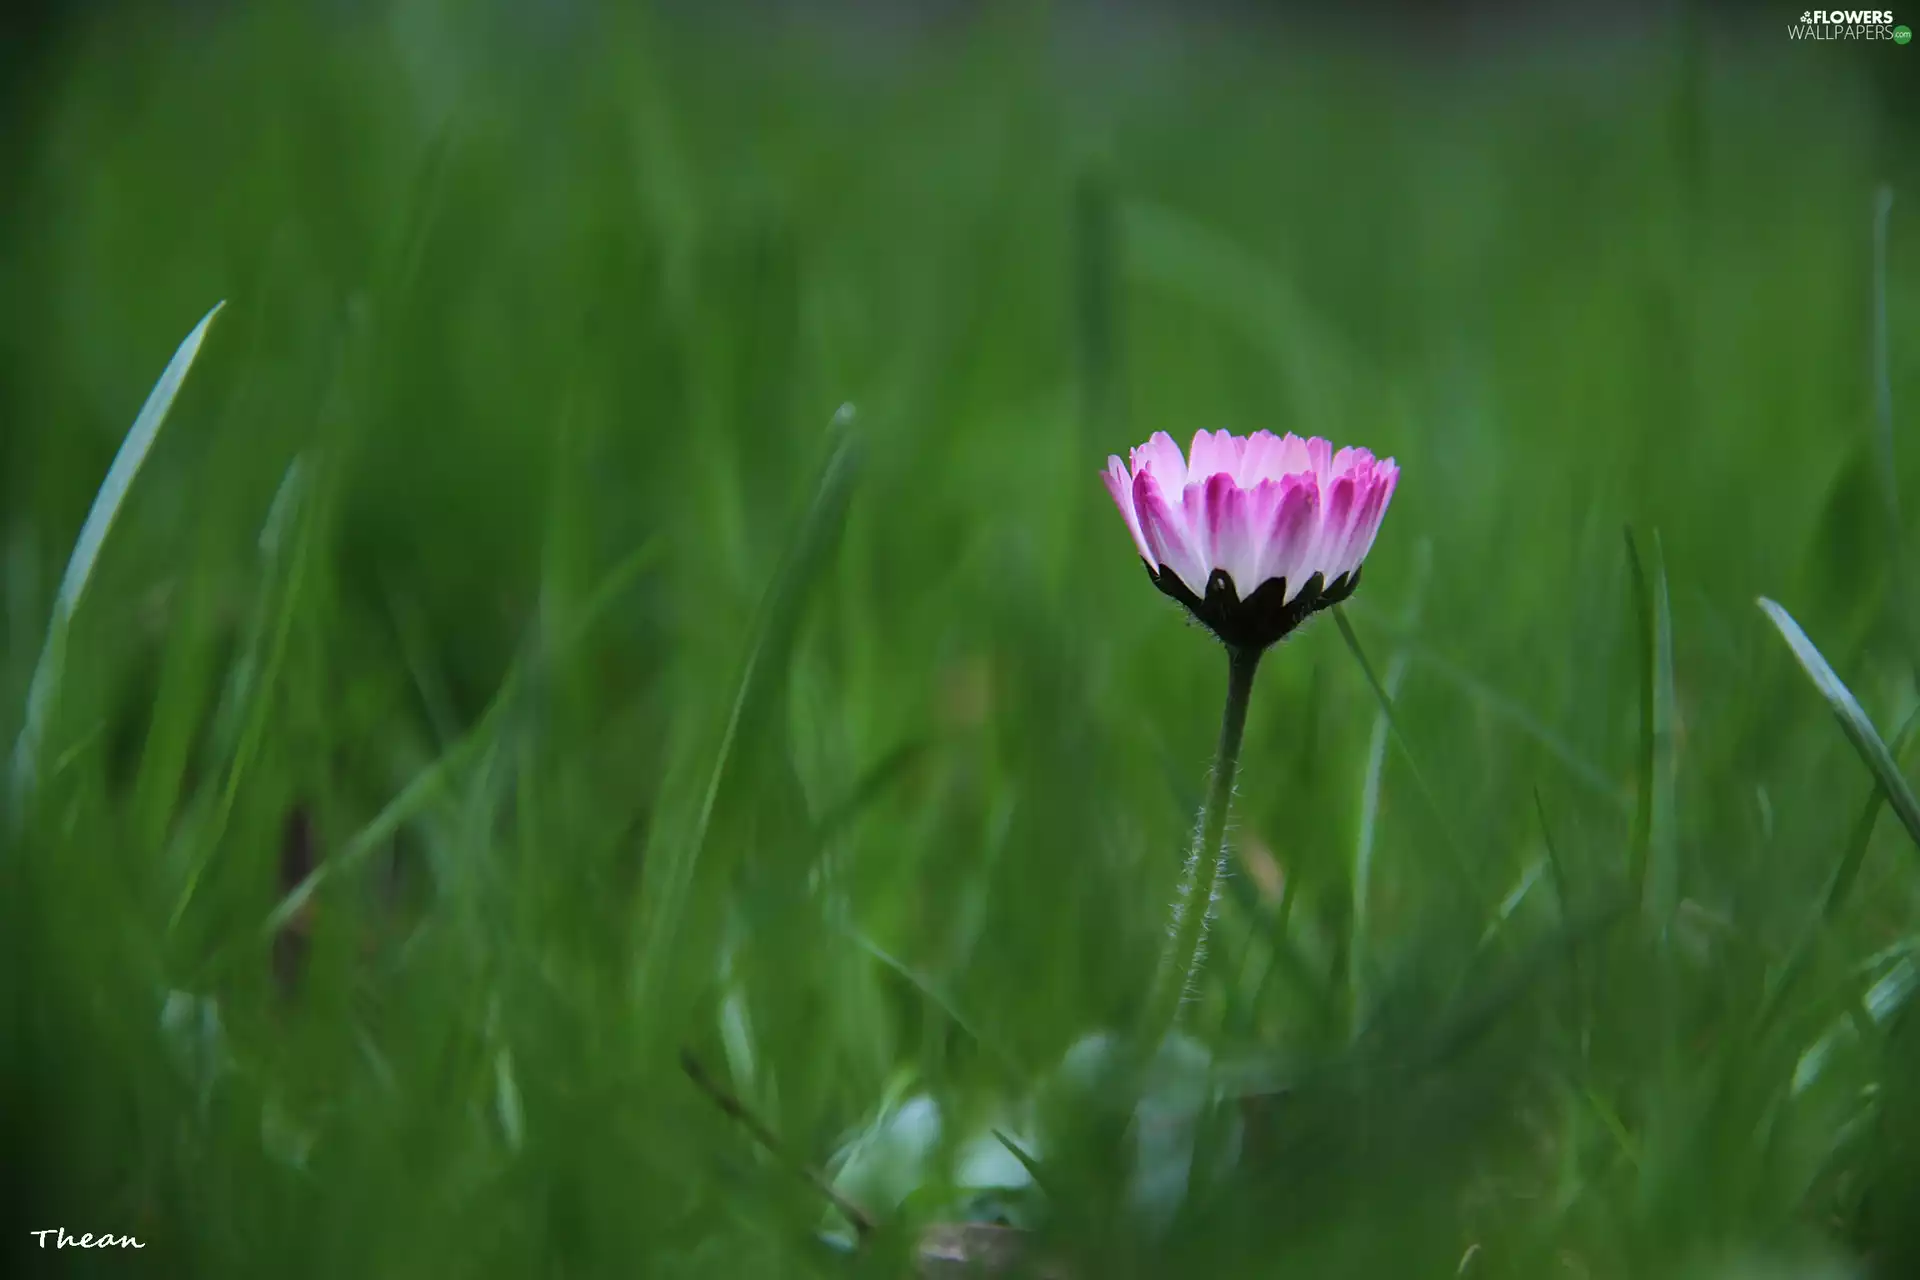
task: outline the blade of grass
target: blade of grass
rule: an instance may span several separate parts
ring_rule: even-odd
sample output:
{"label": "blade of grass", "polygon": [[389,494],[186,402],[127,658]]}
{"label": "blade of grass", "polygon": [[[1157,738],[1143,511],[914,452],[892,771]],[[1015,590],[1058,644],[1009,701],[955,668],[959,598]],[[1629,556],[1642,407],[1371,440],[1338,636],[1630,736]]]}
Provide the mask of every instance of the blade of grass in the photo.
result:
{"label": "blade of grass", "polygon": [[989,1130],[994,1139],[1014,1157],[1042,1191],[1050,1191],[1048,1180],[1038,1160],[1000,1128],[996,1127]]}
{"label": "blade of grass", "polygon": [[30,680],[24,722],[12,757],[16,815],[35,787],[43,741],[63,671],[67,631],[94,568],[107,535],[198,354],[209,327],[224,306],[224,300],[213,307],[183,339],[144,402],[101,483],[71,553],[56,599],[43,648]]}
{"label": "blade of grass", "polygon": [[[233,709],[245,717],[207,828],[197,839],[198,847],[168,921],[167,930],[170,935],[182,922],[226,830],[242,782],[265,740],[275,706],[274,693],[285,658],[313,547],[319,536],[315,509],[310,503],[300,510],[284,584],[275,597],[270,587],[262,597],[261,624],[241,669],[252,677],[239,683],[240,695]],[[271,578],[279,542],[262,537],[267,553],[267,575]],[[270,624],[267,620],[268,601],[272,601]],[[256,646],[264,639],[264,658]]]}
{"label": "blade of grass", "polygon": [[1377,676],[1341,606],[1335,606],[1332,612],[1344,640],[1360,666],[1389,726],[1393,738],[1406,760],[1417,791],[1430,814],[1445,846],[1462,890],[1476,899],[1481,896],[1467,860],[1404,735],[1394,711],[1393,697]]}
{"label": "blade of grass", "polygon": [[681,1049],[680,1064],[689,1081],[729,1118],[742,1127],[768,1153],[805,1181],[852,1224],[860,1240],[869,1239],[878,1227],[872,1215],[839,1192],[823,1172],[792,1153],[767,1124],[714,1078],[690,1050]]}
{"label": "blade of grass", "polygon": [[[1844,856],[1834,870],[1821,906],[1821,917],[1829,922],[1837,917],[1856,880],[1885,796],[1883,789],[1877,785],[1864,804],[1850,837]],[[1916,709],[1901,726],[1889,748],[1897,766],[1908,745],[1914,740],[1915,730],[1920,728],[1920,709]]]}
{"label": "blade of grass", "polygon": [[1641,628],[1639,637],[1642,684],[1638,806],[1628,886],[1638,894],[1643,916],[1662,937],[1670,924],[1678,897],[1678,871],[1675,832],[1674,688],[1670,602],[1663,558],[1656,533],[1651,574],[1644,565],[1630,530],[1625,535]]}
{"label": "blade of grass", "polygon": [[1556,934],[1537,939],[1519,957],[1509,962],[1477,992],[1461,1000],[1438,1020],[1429,1044],[1415,1051],[1412,1062],[1427,1066],[1438,1064],[1460,1052],[1495,1025],[1524,996],[1557,970],[1556,961],[1563,957],[1569,959],[1591,945],[1629,910],[1629,902],[1603,899],[1579,914]]}
{"label": "blade of grass", "polygon": [[1653,713],[1653,762],[1648,891],[1653,918],[1663,930],[1671,923],[1679,898],[1679,873],[1676,825],[1677,750],[1675,738],[1676,704],[1670,595],[1660,536],[1656,529],[1653,540]]}
{"label": "blade of grass", "polygon": [[846,920],[829,921],[862,952],[906,982],[950,1020],[952,1024],[989,1055],[1011,1082],[1024,1082],[1025,1074],[1006,1047],[985,1034],[960,1008],[957,1002],[934,980],[893,955]]}
{"label": "blade of grass", "polygon": [[1600,769],[1526,708],[1477,676],[1431,650],[1416,644],[1409,651],[1419,660],[1498,716],[1508,721],[1562,762],[1570,773],[1599,796],[1624,809],[1626,802],[1621,788]]}
{"label": "blade of grass", "polygon": [[770,695],[769,671],[779,672],[793,638],[809,588],[821,569],[840,530],[859,467],[860,441],[853,427],[853,408],[848,404],[836,414],[833,425],[836,436],[799,529],[768,586],[750,631],[729,708],[689,830],[657,851],[650,848],[643,873],[642,916],[645,921],[639,971],[639,991],[651,991],[668,964],[718,800],[731,771],[737,737],[752,708]]}
{"label": "blade of grass", "polygon": [[1634,648],[1640,697],[1636,768],[1636,806],[1629,848],[1627,887],[1636,898],[1643,898],[1650,843],[1654,765],[1654,731],[1652,655],[1653,650],[1650,590],[1630,527],[1623,531],[1630,570],[1637,629]]}
{"label": "blade of grass", "polygon": [[[1786,997],[1804,973],[1820,930],[1834,922],[1845,904],[1863,862],[1885,798],[1885,792],[1876,782],[1854,823],[1840,859],[1830,877],[1821,904],[1804,925],[1785,961],[1771,974],[1755,1024],[1755,1038],[1772,1024]],[[1920,729],[1920,709],[1916,709],[1904,722],[1889,747],[1897,763]]]}
{"label": "blade of grass", "polygon": [[1762,596],[1757,603],[1779,631],[1818,692],[1827,701],[1841,727],[1872,774],[1916,847],[1920,849],[1920,806],[1892,754],[1860,704],[1791,615],[1780,605]]}
{"label": "blade of grass", "polygon": [[1896,476],[1894,470],[1893,411],[1888,356],[1887,275],[1887,228],[1894,198],[1891,188],[1883,185],[1876,191],[1873,227],[1873,299],[1874,303],[1873,360],[1877,435],[1876,439],[1888,511],[1898,545],[1900,510]]}
{"label": "blade of grass", "polygon": [[1552,876],[1560,920],[1568,940],[1568,960],[1579,1004],[1581,1057],[1586,1058],[1590,1043],[1590,1031],[1593,1013],[1593,992],[1581,958],[1577,935],[1572,931],[1573,905],[1569,878],[1549,821],[1541,793],[1536,786],[1533,793],[1548,865]]}
{"label": "blade of grass", "polygon": [[[449,782],[494,743],[501,722],[517,698],[525,676],[528,651],[523,648],[476,725],[418,773],[380,812],[285,896],[268,916],[261,932],[269,938],[297,914],[325,880],[354,867],[436,799],[446,795]],[[651,539],[626,557],[604,580],[574,618],[568,635],[553,650],[558,654],[585,636],[601,615],[658,555],[662,543]]]}
{"label": "blade of grass", "polygon": [[880,799],[916,765],[930,753],[933,744],[929,738],[915,738],[901,744],[890,751],[860,775],[844,797],[826,808],[816,821],[813,839],[817,845],[823,845],[835,838],[855,822],[866,809]]}
{"label": "blade of grass", "polygon": [[[1889,550],[1896,581],[1911,582],[1896,468],[1892,393],[1888,351],[1889,327],[1887,304],[1888,227],[1894,196],[1890,186],[1882,185],[1876,190],[1873,226],[1873,368],[1875,415],[1875,445],[1888,526]],[[1895,591],[1898,620],[1903,629],[1916,676],[1920,679],[1920,622],[1911,593]]]}
{"label": "blade of grass", "polygon": [[1533,791],[1537,816],[1539,820],[1548,863],[1552,876],[1560,915],[1564,924],[1571,909],[1570,883],[1550,825],[1540,791],[1536,786]]}
{"label": "blade of grass", "polygon": [[[1372,867],[1382,784],[1391,725],[1385,707],[1397,698],[1410,664],[1410,653],[1401,645],[1391,657],[1382,691],[1386,700],[1372,727],[1363,779],[1361,805],[1351,878],[1351,919],[1349,945],[1346,949],[1350,1034],[1358,1037],[1366,1019],[1367,983],[1366,965],[1371,947],[1371,903]],[[1430,543],[1422,541],[1416,560],[1414,588],[1405,606],[1404,631],[1415,628],[1431,561]]]}
{"label": "blade of grass", "polygon": [[1382,615],[1362,608],[1357,598],[1342,607],[1351,609],[1356,615],[1400,645],[1425,668],[1442,677],[1496,718],[1503,720],[1549,752],[1564,764],[1571,775],[1613,805],[1627,811],[1632,803],[1620,785],[1527,707],[1462,665],[1427,645],[1418,635]]}
{"label": "blade of grass", "polygon": [[1900,502],[1895,464],[1892,398],[1888,356],[1887,271],[1887,229],[1894,195],[1889,187],[1883,185],[1876,191],[1873,225],[1873,368],[1876,430],[1875,443],[1893,547],[1897,555],[1902,547]]}
{"label": "blade of grass", "polygon": [[[142,840],[150,847],[160,847],[175,817],[195,741],[204,727],[201,709],[212,678],[212,645],[219,588],[204,568],[188,576],[180,610],[171,628],[165,672],[156,699],[136,785],[136,809]],[[261,590],[250,613],[240,657],[229,665],[216,705],[214,741],[221,753],[229,753],[239,739],[246,696],[257,673],[271,615],[272,594]],[[304,465],[297,454],[285,469],[257,538],[262,583],[270,582],[293,514],[302,505]],[[211,547],[221,538],[217,521],[204,524],[201,539]]]}

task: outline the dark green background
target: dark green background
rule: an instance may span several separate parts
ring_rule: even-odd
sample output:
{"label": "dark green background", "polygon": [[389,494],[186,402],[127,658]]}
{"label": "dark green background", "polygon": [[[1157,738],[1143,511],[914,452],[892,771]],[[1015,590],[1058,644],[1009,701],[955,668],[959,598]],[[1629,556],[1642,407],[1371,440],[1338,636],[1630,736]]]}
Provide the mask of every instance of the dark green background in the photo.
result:
{"label": "dark green background", "polygon": [[[1915,841],[1870,803],[1875,785],[1754,598],[1790,609],[1888,736],[1920,704],[1915,453],[1902,427],[1920,396],[1920,176],[1906,135],[1913,49],[1787,42],[1789,15],[1634,18],[1439,39],[1249,15],[1174,21],[1010,6],[931,22],[494,15],[406,1],[313,14],[209,7],[126,11],[61,29],[15,102],[0,269],[0,727],[11,745],[65,559],[116,447],[176,343],[218,299],[227,304],[113,531],[74,623],[39,789],[0,836],[10,1236],[27,1274],[897,1276],[921,1224],[1001,1213],[1038,1230],[1085,1275],[1453,1276],[1566,1277],[1910,1275],[1920,1151],[1915,1032],[1902,1010],[1920,911]],[[1222,427],[1315,433],[1396,456],[1404,475],[1347,621],[1396,704],[1396,735],[1333,618],[1320,618],[1267,660],[1254,696],[1220,921],[1187,1029],[1216,1065],[1187,1189],[1133,1204],[1114,1098],[1054,1078],[1069,1045],[1129,1025],[1143,1003],[1216,728],[1225,662],[1147,582],[1097,472],[1150,432]],[[851,1257],[816,1241],[826,1202],[688,1082],[687,1047],[809,1166],[925,1093],[947,1123],[892,1183],[846,1179],[888,1229]],[[1040,1147],[1042,1189],[974,1196],[949,1157],[996,1124]],[[1888,183],[1890,466],[1874,413],[1874,201]],[[24,1233],[51,1226],[139,1234],[140,1255],[43,1254]],[[265,927],[309,853],[330,867],[292,942]],[[1858,880],[1821,918],[1828,878],[1863,838]],[[1666,905],[1638,910],[1636,867],[1672,871]],[[1666,593],[1671,646],[1639,610]],[[1799,939],[1799,978],[1762,1008]]]}

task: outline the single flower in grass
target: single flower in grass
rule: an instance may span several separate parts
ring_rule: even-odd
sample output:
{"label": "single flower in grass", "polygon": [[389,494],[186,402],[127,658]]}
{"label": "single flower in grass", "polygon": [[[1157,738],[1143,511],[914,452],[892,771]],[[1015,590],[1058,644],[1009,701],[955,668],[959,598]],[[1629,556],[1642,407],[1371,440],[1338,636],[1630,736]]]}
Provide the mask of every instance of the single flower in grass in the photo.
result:
{"label": "single flower in grass", "polygon": [[1259,432],[1247,437],[1201,431],[1186,456],[1165,432],[1132,451],[1129,465],[1112,456],[1104,478],[1156,586],[1181,603],[1225,644],[1229,657],[1229,688],[1212,778],[1173,911],[1168,947],[1143,1031],[1156,1044],[1176,1021],[1182,999],[1198,975],[1224,847],[1226,821],[1253,679],[1262,653],[1315,613],[1352,595],[1397,483],[1398,466],[1357,447],[1335,450],[1327,441]]}
{"label": "single flower in grass", "polygon": [[1398,480],[1398,466],[1358,447],[1334,450],[1328,441],[1260,431],[1244,439],[1224,431],[1196,433],[1189,456],[1163,431],[1132,452],[1130,465],[1110,456],[1105,480],[1157,587],[1181,603],[1231,649],[1265,650],[1317,611],[1346,599],[1357,585],[1363,561],[1371,548]]}

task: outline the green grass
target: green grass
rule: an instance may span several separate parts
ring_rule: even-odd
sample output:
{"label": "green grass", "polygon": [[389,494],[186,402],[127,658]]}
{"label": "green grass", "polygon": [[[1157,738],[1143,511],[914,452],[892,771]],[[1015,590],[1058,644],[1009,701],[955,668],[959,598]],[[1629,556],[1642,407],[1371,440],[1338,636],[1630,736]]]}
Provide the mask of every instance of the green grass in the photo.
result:
{"label": "green grass", "polygon": [[[1735,41],[1555,44],[1479,61],[1209,28],[1139,43],[1009,10],[898,49],[813,28],[455,22],[453,7],[415,1],[318,23],[278,15],[92,29],[60,70],[0,250],[1,741],[18,742],[41,653],[61,655],[31,771],[0,817],[7,1151],[25,1177],[7,1228],[136,1233],[142,1255],[31,1254],[44,1274],[898,1276],[928,1224],[1005,1216],[1084,1276],[1905,1277],[1920,1267],[1920,1022],[1909,1010],[1920,910],[1908,739],[1919,700],[1912,534],[1920,458],[1902,424],[1920,398],[1920,173],[1864,68],[1909,51]],[[1267,656],[1253,696],[1218,918],[1184,1032],[1137,1078],[1116,1040],[1142,1016],[1217,726],[1226,662],[1145,579],[1097,471],[1154,429],[1314,432],[1397,456],[1404,478],[1356,599]],[[122,438],[183,336],[225,299],[67,618],[56,588]],[[1876,190],[1894,190],[1879,281],[1887,337],[1876,355]],[[876,1223],[853,1239],[816,1174]]]}

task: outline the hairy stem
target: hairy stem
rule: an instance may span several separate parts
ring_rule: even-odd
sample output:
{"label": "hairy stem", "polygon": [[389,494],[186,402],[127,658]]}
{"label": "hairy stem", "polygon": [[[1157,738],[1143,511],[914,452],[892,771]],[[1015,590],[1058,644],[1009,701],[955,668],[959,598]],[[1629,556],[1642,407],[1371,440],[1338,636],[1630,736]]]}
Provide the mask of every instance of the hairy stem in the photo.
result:
{"label": "hairy stem", "polygon": [[1252,648],[1230,648],[1227,698],[1209,788],[1175,902],[1167,950],[1164,955],[1146,1026],[1149,1046],[1157,1044],[1176,1023],[1184,997],[1197,981],[1219,873],[1224,859],[1226,825],[1253,681],[1262,652]]}

